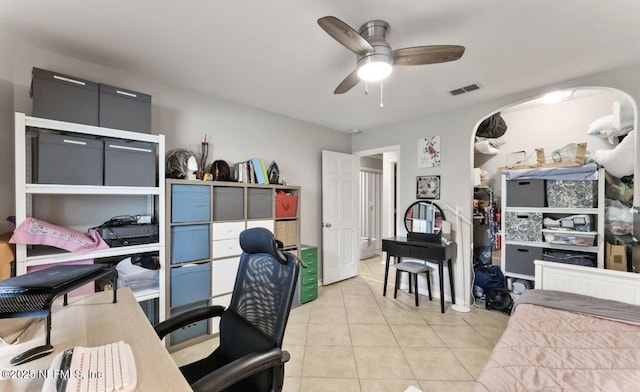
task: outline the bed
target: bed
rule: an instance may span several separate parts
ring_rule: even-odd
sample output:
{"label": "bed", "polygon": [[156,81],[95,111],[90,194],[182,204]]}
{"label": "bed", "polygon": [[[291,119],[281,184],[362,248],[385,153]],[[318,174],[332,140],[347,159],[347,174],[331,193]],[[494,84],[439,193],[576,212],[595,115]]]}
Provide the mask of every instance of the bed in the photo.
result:
{"label": "bed", "polygon": [[472,391],[640,391],[640,274],[636,274],[572,265],[541,261],[536,261],[536,275],[535,290],[528,291],[518,299],[507,326],[475,384]]}

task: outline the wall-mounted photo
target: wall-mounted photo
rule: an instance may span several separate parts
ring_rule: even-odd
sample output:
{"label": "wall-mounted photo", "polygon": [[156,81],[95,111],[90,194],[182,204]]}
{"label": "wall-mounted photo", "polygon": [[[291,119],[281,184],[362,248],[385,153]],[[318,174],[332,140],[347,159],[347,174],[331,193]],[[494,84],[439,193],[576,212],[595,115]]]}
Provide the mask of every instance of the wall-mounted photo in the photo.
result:
{"label": "wall-mounted photo", "polygon": [[417,142],[418,150],[418,154],[417,167],[422,168],[439,167],[441,163],[440,148],[440,136],[432,136],[434,137],[422,138],[418,139],[418,144]]}
{"label": "wall-mounted photo", "polygon": [[433,199],[440,200],[440,176],[417,176],[417,186],[416,199]]}

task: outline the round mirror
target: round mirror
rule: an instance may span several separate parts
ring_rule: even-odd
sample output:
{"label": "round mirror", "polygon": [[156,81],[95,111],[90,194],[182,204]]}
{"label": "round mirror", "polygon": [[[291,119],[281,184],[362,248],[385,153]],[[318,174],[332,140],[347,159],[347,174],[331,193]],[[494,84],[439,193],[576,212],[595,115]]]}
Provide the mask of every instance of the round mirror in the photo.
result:
{"label": "round mirror", "polygon": [[417,201],[410,205],[406,211],[405,216],[405,227],[408,232],[431,233],[437,233],[441,231],[442,221],[446,219],[444,213],[438,205],[429,201]]}

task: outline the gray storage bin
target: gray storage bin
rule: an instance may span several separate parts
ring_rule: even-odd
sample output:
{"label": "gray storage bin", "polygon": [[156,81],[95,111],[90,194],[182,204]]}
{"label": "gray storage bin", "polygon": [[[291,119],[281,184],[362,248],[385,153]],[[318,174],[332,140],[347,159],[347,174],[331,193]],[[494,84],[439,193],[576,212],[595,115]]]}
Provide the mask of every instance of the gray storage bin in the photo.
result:
{"label": "gray storage bin", "polygon": [[201,260],[210,258],[211,239],[210,232],[210,226],[207,224],[175,226],[171,227],[171,264],[175,264],[184,262]]}
{"label": "gray storage bin", "polygon": [[171,288],[170,303],[171,308],[185,305],[204,300],[208,300],[211,295],[211,262],[200,264],[186,264],[178,267],[174,267],[170,269]]}
{"label": "gray storage bin", "polygon": [[507,189],[506,203],[507,207],[545,207],[545,195],[544,180],[540,179],[523,179],[521,180],[510,180],[506,181]]}
{"label": "gray storage bin", "polygon": [[33,183],[50,184],[89,185],[103,185],[104,153],[102,140],[93,139],[68,135],[48,133],[39,133],[37,138],[33,157],[35,161],[33,166],[35,170],[33,178]]}
{"label": "gray storage bin", "polygon": [[173,184],[171,190],[171,222],[186,222],[209,221],[211,212],[211,202],[210,187],[207,185],[186,185]]}
{"label": "gray storage bin", "polygon": [[274,198],[273,200],[274,194],[272,189],[254,188],[249,187],[247,190],[248,203],[247,204],[247,219],[256,219],[273,218]]}
{"label": "gray storage bin", "polygon": [[543,248],[507,244],[506,249],[505,271],[533,276],[535,273],[535,267],[534,260],[541,260],[543,256]]}
{"label": "gray storage bin", "polygon": [[[202,320],[197,322],[190,324],[175,331],[170,334],[170,341],[172,345],[175,345],[186,341],[209,333],[209,324],[208,320]],[[208,300],[193,304],[170,310],[170,317],[176,316],[189,310],[203,307],[208,305]]]}
{"label": "gray storage bin", "polygon": [[244,220],[244,189],[241,187],[234,187],[214,186],[212,190],[213,194],[213,221],[234,220]]}
{"label": "gray storage bin", "polygon": [[543,226],[543,216],[541,212],[521,212],[507,211],[505,214],[505,240],[520,241],[529,241],[542,242],[543,240],[542,230]]}
{"label": "gray storage bin", "polygon": [[598,195],[598,181],[592,180],[583,180],[579,181],[565,180],[547,180],[546,187],[547,198],[549,207],[562,208],[593,208],[597,207]]}
{"label": "gray storage bin", "polygon": [[156,145],[151,143],[128,141],[117,139],[106,139],[104,143],[104,185],[111,186],[138,186],[155,187],[157,183],[156,175]]}
{"label": "gray storage bin", "polygon": [[99,89],[97,83],[74,77],[37,68],[32,68],[32,80],[31,93],[33,100],[33,116],[38,117],[70,122],[98,126],[99,124]]}
{"label": "gray storage bin", "polygon": [[112,128],[145,133],[151,133],[151,96],[146,94],[103,84],[99,84],[99,125],[102,127]]}

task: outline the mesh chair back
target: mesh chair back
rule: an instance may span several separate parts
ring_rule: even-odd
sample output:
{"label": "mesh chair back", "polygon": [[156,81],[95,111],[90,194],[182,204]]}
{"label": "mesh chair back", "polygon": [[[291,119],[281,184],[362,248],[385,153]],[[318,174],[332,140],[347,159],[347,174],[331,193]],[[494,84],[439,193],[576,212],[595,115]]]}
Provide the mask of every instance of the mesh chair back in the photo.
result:
{"label": "mesh chair back", "polygon": [[282,253],[276,248],[273,234],[265,228],[248,229],[241,234],[240,241],[243,252],[241,257],[231,302],[229,308],[268,336],[275,346],[281,346],[292,301],[299,268],[296,258],[292,255]]}

